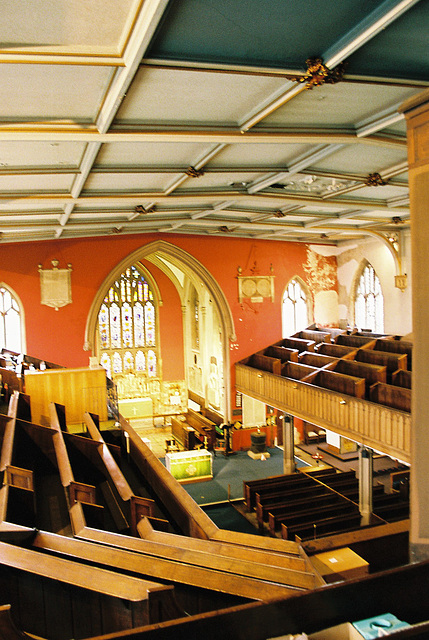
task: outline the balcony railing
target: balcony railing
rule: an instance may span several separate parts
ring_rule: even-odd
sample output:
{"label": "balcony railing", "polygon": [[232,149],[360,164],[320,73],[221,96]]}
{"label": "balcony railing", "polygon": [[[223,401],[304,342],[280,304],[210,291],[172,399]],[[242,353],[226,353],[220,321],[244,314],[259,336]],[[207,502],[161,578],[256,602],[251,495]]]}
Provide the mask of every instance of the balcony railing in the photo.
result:
{"label": "balcony railing", "polygon": [[410,442],[411,418],[410,413],[334,391],[321,388],[314,385],[277,375],[238,363],[235,366],[237,390],[285,412],[334,432],[406,463],[410,462]]}

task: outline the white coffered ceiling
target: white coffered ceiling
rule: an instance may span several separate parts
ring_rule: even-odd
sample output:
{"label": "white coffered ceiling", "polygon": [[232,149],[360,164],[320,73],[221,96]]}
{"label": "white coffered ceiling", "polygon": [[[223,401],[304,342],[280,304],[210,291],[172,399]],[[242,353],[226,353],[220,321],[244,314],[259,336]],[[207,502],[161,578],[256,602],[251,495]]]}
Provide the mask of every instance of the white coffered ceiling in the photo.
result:
{"label": "white coffered ceiling", "polygon": [[[397,106],[429,86],[429,0],[361,0],[308,0],[305,4],[286,0],[56,0],[2,0],[0,30],[0,241],[13,242],[136,233],[224,234],[233,236],[336,244],[375,233],[386,235],[409,228],[406,126]],[[307,70],[306,59],[319,56],[331,71],[344,62],[346,66],[342,80],[308,89],[310,81],[300,82]]]}

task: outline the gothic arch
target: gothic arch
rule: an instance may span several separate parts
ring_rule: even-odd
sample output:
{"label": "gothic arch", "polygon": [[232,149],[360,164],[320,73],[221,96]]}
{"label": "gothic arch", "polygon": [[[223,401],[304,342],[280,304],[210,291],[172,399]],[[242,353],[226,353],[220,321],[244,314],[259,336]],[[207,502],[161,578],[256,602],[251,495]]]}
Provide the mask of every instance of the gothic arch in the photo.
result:
{"label": "gothic arch", "polygon": [[297,275],[293,275],[286,284],[283,290],[281,300],[282,327],[282,333],[284,333],[283,308],[283,304],[284,298],[290,284],[294,281],[298,283],[304,293],[306,297],[306,307],[307,311],[308,325],[312,324],[313,320],[313,298],[310,290],[308,286],[302,278]]}
{"label": "gothic arch", "polygon": [[0,288],[4,288],[9,292],[11,296],[17,303],[19,308],[20,322],[21,353],[26,353],[26,343],[25,322],[25,318],[24,307],[21,300],[18,295],[9,285],[4,282],[0,282]]}
{"label": "gothic arch", "polygon": [[[162,240],[158,240],[150,243],[132,252],[117,264],[106,277],[100,287],[91,305],[88,315],[85,331],[85,340],[84,349],[95,355],[95,338],[97,326],[99,309],[106,294],[114,280],[120,276],[122,272],[132,265],[137,263],[143,259],[152,260],[159,266],[162,257],[179,267],[193,282],[202,282],[206,288],[214,305],[217,309],[222,326],[222,332],[226,342],[223,346],[225,395],[225,410],[229,414],[231,405],[230,400],[230,387],[229,344],[236,339],[232,314],[224,294],[217,282],[207,269],[195,258],[190,254],[182,249]],[[179,291],[179,294],[183,300],[183,292]],[[226,419],[230,419],[227,414]]]}
{"label": "gothic arch", "polygon": [[[356,307],[357,291],[359,284],[361,278],[366,268],[372,268],[377,279],[378,279],[382,296],[383,296],[382,288],[377,273],[374,268],[372,264],[365,258],[363,258],[355,272],[355,274],[352,283],[350,294],[350,299],[349,316],[352,320],[352,325],[355,326],[356,324]],[[383,319],[383,325],[384,323],[384,317]]]}

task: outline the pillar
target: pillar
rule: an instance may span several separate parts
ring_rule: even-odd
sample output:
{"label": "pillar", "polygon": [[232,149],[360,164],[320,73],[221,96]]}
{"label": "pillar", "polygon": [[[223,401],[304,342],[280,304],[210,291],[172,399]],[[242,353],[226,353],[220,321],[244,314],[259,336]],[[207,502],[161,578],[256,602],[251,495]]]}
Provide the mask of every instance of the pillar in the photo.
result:
{"label": "pillar", "polygon": [[411,232],[412,300],[413,332],[413,359],[411,453],[410,492],[410,561],[421,561],[429,558],[429,487],[427,470],[428,466],[429,440],[429,333],[428,322],[429,300],[429,277],[428,258],[429,236],[429,89],[408,100],[401,106],[400,111],[404,113],[407,123]]}
{"label": "pillar", "polygon": [[294,439],[294,431],[293,416],[285,415],[283,418],[282,432],[283,430],[283,470],[284,474],[295,473]]}
{"label": "pillar", "polygon": [[359,450],[359,507],[362,518],[362,524],[366,525],[370,524],[371,516],[373,509],[373,492],[372,488],[373,482],[373,451],[367,447],[361,446]]}

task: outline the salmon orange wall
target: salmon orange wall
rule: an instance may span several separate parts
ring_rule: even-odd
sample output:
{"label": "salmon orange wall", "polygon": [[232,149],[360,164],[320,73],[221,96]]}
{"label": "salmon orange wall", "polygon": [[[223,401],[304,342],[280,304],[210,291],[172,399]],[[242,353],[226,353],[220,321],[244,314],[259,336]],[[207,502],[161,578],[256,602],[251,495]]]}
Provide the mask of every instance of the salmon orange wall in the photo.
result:
{"label": "salmon orange wall", "polygon": [[[26,324],[27,353],[71,367],[87,366],[89,355],[83,348],[86,322],[91,305],[102,282],[117,264],[133,252],[151,242],[161,239],[188,252],[207,268],[219,284],[229,304],[235,324],[236,340],[230,347],[232,377],[235,362],[281,338],[281,299],[285,286],[295,274],[307,281],[303,266],[307,259],[307,246],[303,244],[214,236],[208,237],[159,234],[144,234],[74,240],[66,240],[2,245],[0,255],[0,279],[17,293],[24,307]],[[165,379],[177,379],[178,371],[183,372],[183,341],[181,335],[180,301],[173,285],[159,270],[149,265],[159,283],[164,303],[161,313],[162,348]],[[65,268],[69,262],[72,266],[72,291],[73,303],[56,311],[49,307],[40,304],[40,288],[38,264],[50,269],[53,258],[59,260],[59,268]],[[269,275],[271,266],[275,277],[275,300],[256,303],[238,301],[237,268],[241,267],[243,275]]]}

